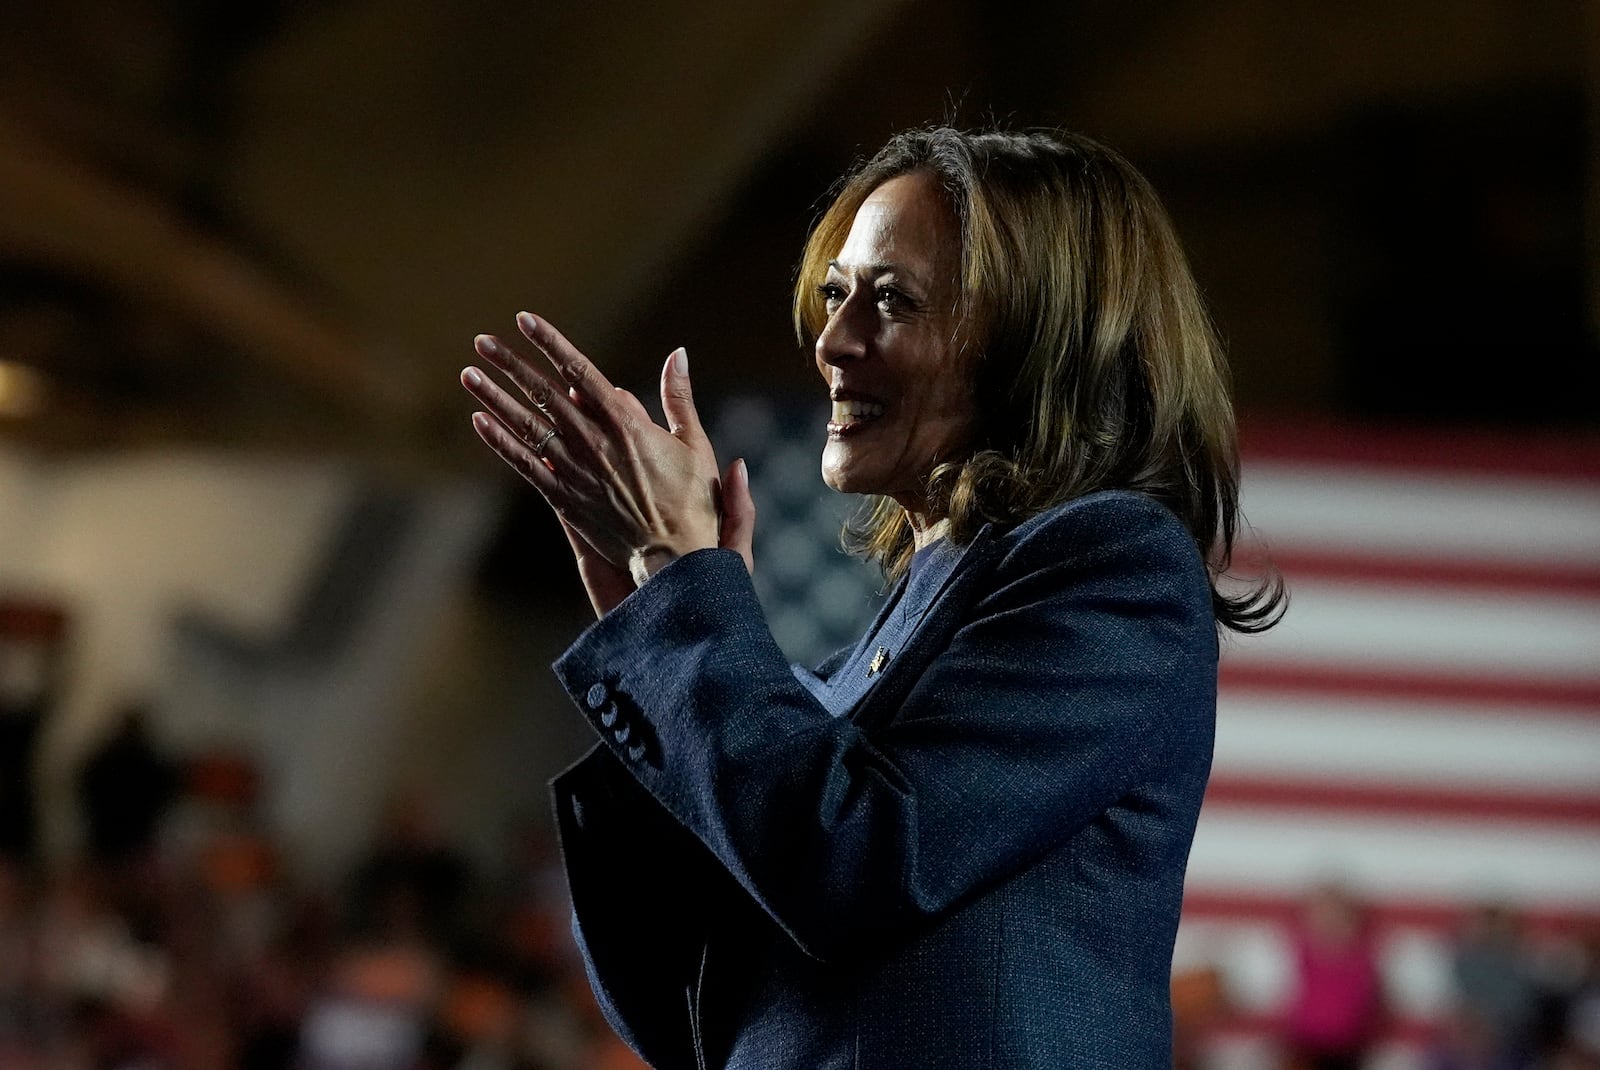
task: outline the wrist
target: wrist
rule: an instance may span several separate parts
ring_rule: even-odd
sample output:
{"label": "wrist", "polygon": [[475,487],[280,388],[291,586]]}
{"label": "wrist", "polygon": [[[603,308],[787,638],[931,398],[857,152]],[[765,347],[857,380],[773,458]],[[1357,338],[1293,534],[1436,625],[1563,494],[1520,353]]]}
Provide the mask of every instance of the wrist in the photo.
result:
{"label": "wrist", "polygon": [[628,565],[629,572],[636,587],[642,587],[654,574],[681,555],[671,548],[659,546],[636,549],[630,555]]}
{"label": "wrist", "polygon": [[651,543],[633,548],[628,557],[628,571],[636,587],[641,587],[657,572],[679,558],[700,549],[717,547],[717,532],[713,530],[708,533],[684,533],[676,537],[667,537]]}

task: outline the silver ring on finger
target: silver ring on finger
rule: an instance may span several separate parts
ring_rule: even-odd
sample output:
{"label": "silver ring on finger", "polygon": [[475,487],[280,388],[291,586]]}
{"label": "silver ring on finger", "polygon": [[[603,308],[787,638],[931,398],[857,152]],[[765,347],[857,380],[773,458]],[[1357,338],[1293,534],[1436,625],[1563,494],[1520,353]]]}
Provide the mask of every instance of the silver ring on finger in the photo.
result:
{"label": "silver ring on finger", "polygon": [[545,449],[553,438],[557,437],[559,432],[557,428],[553,426],[536,443],[532,445],[532,449],[535,455],[542,458]]}

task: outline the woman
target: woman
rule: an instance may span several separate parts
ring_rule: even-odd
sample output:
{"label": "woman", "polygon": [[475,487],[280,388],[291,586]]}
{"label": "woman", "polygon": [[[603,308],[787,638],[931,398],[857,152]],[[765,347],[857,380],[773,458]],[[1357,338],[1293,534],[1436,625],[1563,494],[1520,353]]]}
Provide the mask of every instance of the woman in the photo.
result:
{"label": "woman", "polygon": [[754,512],[742,463],[721,473],[696,416],[682,349],[662,369],[663,430],[544,321],[520,315],[521,332],[554,363],[565,392],[488,335],[476,351],[521,386],[527,405],[469,367],[478,434],[544,494],[562,519],[599,619],[554,666],[603,742],[553,785],[577,928],[595,991],[613,1025],[655,1067],[823,1068],[1150,1067],[1171,1064],[1169,969],[1185,863],[1211,759],[1218,625],[1249,631],[1269,624],[1280,598],[1275,590],[1232,599],[1215,586],[1227,563],[1237,513],[1234,430],[1220,353],[1170,225],[1147,183],[1121,158],[1082,137],[929,130],[901,134],[849,178],[809,239],[799,272],[794,314],[833,400],[821,468],[831,488],[877,499],[858,541],[898,583],[866,637],[813,672],[788,665],[767,630],[748,575]]}

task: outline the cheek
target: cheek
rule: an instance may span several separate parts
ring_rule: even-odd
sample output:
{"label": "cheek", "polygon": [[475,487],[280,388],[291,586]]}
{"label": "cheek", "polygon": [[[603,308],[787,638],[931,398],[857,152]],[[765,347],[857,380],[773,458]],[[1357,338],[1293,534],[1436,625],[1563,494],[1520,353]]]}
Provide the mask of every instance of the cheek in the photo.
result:
{"label": "cheek", "polygon": [[944,440],[963,436],[976,423],[977,409],[974,386],[963,378],[948,380],[940,383],[927,399],[928,404],[923,413],[924,422]]}

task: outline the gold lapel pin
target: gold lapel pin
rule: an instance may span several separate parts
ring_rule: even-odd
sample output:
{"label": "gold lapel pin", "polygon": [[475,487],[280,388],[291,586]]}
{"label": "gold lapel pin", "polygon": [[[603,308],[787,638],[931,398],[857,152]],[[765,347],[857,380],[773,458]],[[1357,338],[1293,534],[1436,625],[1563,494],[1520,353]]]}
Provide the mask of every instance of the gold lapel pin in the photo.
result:
{"label": "gold lapel pin", "polygon": [[868,676],[873,676],[879,673],[885,666],[889,658],[889,650],[885,647],[879,646],[876,650],[868,666]]}

